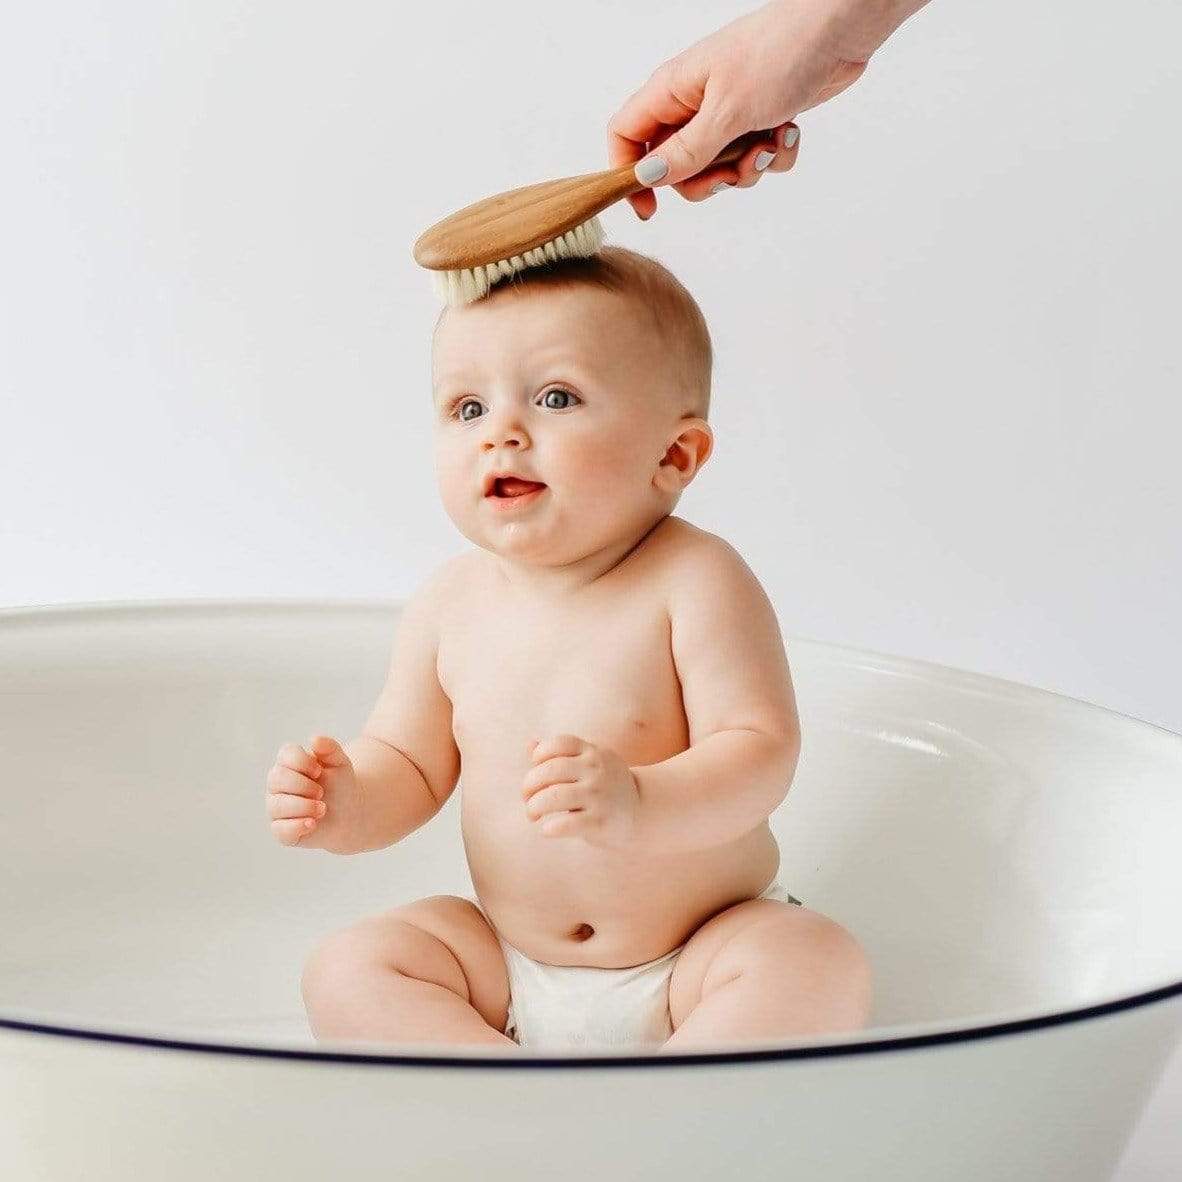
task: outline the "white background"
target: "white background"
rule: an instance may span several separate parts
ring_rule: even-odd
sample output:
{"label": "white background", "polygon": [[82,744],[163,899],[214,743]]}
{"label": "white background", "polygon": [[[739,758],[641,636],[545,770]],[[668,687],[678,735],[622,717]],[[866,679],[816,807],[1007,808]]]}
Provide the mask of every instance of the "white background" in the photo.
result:
{"label": "white background", "polygon": [[[288,597],[404,598],[442,558],[467,547],[435,497],[430,441],[428,332],[438,305],[409,245],[430,222],[475,199],[533,181],[606,167],[606,119],[661,61],[745,10],[736,2],[438,3],[71,3],[24,8],[0,44],[0,606],[143,598]],[[904,25],[849,92],[801,118],[802,150],[795,172],[692,206],[664,190],[656,219],[642,225],[625,205],[603,215],[609,238],[663,259],[699,298],[715,337],[714,454],[677,513],[733,541],[768,588],[787,633],[919,657],[1055,689],[1182,732],[1177,607],[1182,570],[1178,316],[1182,20],[1175,5],[936,1]],[[1119,1174],[1122,1182],[1175,1178],[1182,1064],[1176,1057]]]}

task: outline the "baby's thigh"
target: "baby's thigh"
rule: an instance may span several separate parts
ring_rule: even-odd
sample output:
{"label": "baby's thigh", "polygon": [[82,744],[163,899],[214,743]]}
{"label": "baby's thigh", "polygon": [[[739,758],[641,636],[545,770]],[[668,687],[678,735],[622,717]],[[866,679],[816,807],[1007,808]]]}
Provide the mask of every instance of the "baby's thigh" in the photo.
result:
{"label": "baby's thigh", "polygon": [[305,990],[312,979],[355,980],[358,971],[378,969],[397,972],[446,987],[470,1003],[491,1026],[502,1031],[508,1018],[509,986],[506,966],[498,939],[480,909],[467,898],[438,894],[363,919],[325,938],[313,952],[304,973]]}
{"label": "baby's thigh", "polygon": [[[840,1012],[844,1023],[846,1012],[860,1014],[863,1025],[869,1006],[870,989],[869,966],[864,952],[854,936],[835,921],[807,907],[771,899],[754,899],[733,905],[706,921],[687,941],[675,962],[669,985],[670,1012],[674,1030],[705,997],[741,974],[777,982],[794,981],[794,988],[825,995]],[[792,966],[794,972],[785,975],[785,965]]]}

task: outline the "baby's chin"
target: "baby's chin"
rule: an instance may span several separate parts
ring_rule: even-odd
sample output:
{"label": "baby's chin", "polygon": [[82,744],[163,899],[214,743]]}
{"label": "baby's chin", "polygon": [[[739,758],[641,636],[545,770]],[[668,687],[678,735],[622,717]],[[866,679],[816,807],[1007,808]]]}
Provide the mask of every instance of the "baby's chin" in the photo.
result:
{"label": "baby's chin", "polygon": [[558,567],[577,562],[592,555],[603,548],[602,522],[580,524],[566,516],[560,524],[540,516],[525,515],[515,520],[479,520],[456,524],[470,542],[489,553],[530,566],[543,567]]}

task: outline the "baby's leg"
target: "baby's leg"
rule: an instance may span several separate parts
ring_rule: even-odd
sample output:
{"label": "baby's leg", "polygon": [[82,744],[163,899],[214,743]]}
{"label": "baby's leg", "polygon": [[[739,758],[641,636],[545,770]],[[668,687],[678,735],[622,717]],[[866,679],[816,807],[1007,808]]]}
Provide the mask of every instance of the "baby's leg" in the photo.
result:
{"label": "baby's leg", "polygon": [[858,1030],[867,1023],[871,1004],[871,978],[867,958],[854,937],[837,923],[805,907],[770,899],[753,899],[735,905],[706,921],[687,942],[675,962],[669,986],[670,1014],[674,1032],[661,1049],[678,1050],[738,1041]]}
{"label": "baby's leg", "polygon": [[518,1047],[503,1031],[509,1004],[509,979],[498,939],[480,910],[470,900],[441,894],[363,920],[326,938],[313,951],[302,974],[303,999],[314,1035],[320,1039],[433,1042]]}

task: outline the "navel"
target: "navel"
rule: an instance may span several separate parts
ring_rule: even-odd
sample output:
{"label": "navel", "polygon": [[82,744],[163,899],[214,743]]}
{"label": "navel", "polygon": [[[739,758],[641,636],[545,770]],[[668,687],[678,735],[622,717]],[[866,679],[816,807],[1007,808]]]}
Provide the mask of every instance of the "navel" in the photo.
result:
{"label": "navel", "polygon": [[595,934],[595,930],[590,924],[584,923],[574,929],[571,934],[572,938],[581,942],[590,938]]}

